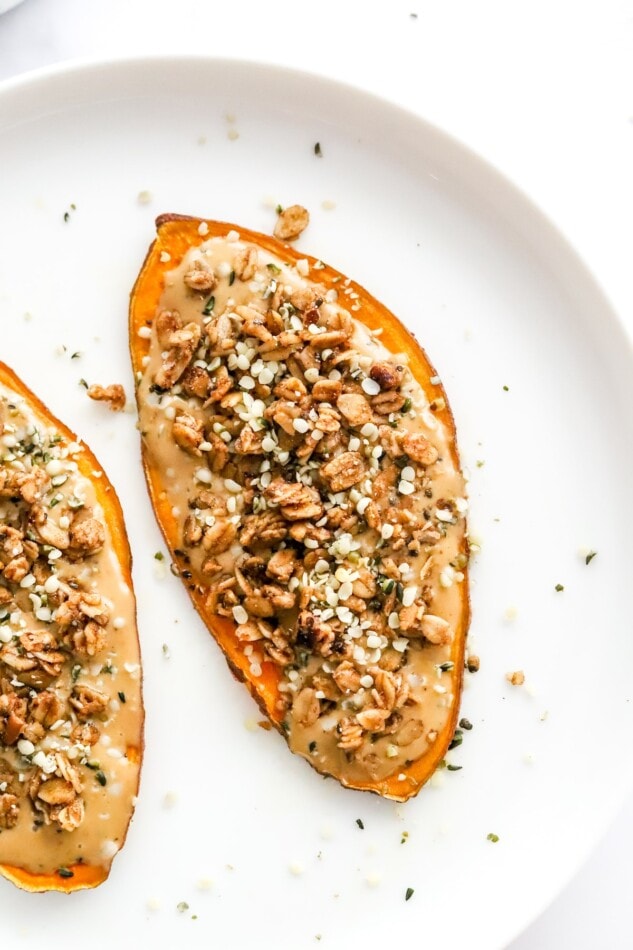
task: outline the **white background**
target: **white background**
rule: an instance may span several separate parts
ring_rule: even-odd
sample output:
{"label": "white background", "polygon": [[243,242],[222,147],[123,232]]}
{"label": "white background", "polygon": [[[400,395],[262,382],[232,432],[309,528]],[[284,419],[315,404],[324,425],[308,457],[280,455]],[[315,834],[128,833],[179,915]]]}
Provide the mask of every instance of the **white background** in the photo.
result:
{"label": "white background", "polygon": [[[321,0],[316,4],[277,0],[247,0],[219,3],[208,0],[29,0],[0,18],[0,79],[68,59],[169,51],[238,57],[295,66],[351,82],[406,106],[458,137],[507,174],[553,219],[585,258],[625,321],[633,325],[631,262],[633,246],[633,1],[531,0]],[[633,874],[629,856],[633,846],[633,795],[613,828],[589,862],[545,914],[512,944],[512,950],[558,950],[562,943],[577,950],[632,948],[633,918],[629,911]],[[599,750],[588,750],[607,780],[612,763],[601,763]]]}

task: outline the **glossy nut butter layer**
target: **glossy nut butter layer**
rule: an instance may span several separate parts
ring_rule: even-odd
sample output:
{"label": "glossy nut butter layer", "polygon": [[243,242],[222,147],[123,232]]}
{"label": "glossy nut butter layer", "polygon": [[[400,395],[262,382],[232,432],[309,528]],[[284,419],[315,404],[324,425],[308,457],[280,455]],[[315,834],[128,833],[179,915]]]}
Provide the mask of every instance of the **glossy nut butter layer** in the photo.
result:
{"label": "glossy nut butter layer", "polygon": [[351,280],[269,237],[223,223],[167,215],[158,219],[158,233],[132,293],[130,331],[146,476],[155,510],[176,566],[197,609],[233,667],[291,747],[320,772],[336,777],[343,785],[403,801],[416,793],[441,761],[454,735],[461,688],[465,637],[469,618],[465,485],[459,466],[453,421],[440,381],[416,341],[390,312]]}
{"label": "glossy nut butter layer", "polygon": [[112,860],[124,842],[138,790],[143,734],[140,662],[129,549],[118,498],[93,454],[61,424],[5,365],[0,363],[0,873],[19,886],[32,891],[67,891],[99,885],[108,875]]}

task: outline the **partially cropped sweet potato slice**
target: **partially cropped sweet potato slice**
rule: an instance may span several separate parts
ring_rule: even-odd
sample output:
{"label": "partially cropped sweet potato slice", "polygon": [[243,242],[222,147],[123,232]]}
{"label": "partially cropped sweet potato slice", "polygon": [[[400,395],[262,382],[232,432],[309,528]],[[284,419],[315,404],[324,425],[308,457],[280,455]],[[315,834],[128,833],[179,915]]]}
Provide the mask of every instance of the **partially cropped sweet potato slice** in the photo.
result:
{"label": "partially cropped sweet potato slice", "polygon": [[121,509],[116,495],[94,455],[37,399],[6,365],[0,363],[0,874],[27,891],[70,891],[97,886],[108,876],[112,860],[124,843],[137,795],[143,743],[143,713],[139,651],[129,549]]}
{"label": "partially cropped sweet potato slice", "polygon": [[423,351],[401,323],[365,290],[321,262],[303,256],[273,238],[217,222],[164,215],[131,296],[130,348],[136,377],[144,465],[151,498],[172,557],[196,607],[232,667],[294,751],[344,785],[403,801],[415,794],[442,760],[456,730],[469,611],[464,486],[456,447],[454,423],[441,385]]}

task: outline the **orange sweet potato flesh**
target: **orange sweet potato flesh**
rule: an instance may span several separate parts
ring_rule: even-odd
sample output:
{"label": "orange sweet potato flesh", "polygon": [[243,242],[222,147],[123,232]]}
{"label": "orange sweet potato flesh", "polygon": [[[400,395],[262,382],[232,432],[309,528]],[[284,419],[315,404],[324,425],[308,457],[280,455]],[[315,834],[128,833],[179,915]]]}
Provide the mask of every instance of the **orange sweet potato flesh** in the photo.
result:
{"label": "orange sweet potato flesh", "polygon": [[[132,560],[121,505],[114,489],[94,454],[73,432],[51,413],[44,404],[6,364],[0,362],[0,385],[6,387],[24,398],[27,402],[30,410],[50,427],[54,427],[67,442],[78,442],[82,451],[75,456],[79,471],[85,477],[90,480],[95,490],[97,502],[101,505],[109,531],[113,550],[120,566],[122,578],[132,591]],[[70,863],[64,868],[70,875],[66,877],[61,876],[57,867],[37,874],[27,868],[0,862],[0,875],[23,890],[34,892],[58,891],[65,893],[96,887],[108,878],[112,858],[96,866],[84,862]],[[141,699],[138,727],[138,745],[126,747],[126,757],[129,762],[138,765],[136,787],[137,793],[144,747],[143,732],[143,712]],[[133,634],[138,645],[138,636],[135,623]],[[95,478],[92,472],[101,472],[101,477]],[[132,815],[130,809],[125,834]],[[80,828],[71,834],[81,836]],[[124,845],[125,835],[119,849]],[[2,842],[0,837],[0,856]]]}
{"label": "orange sweet potato flesh", "polygon": [[[143,360],[149,351],[149,341],[137,332],[153,323],[164,287],[164,274],[178,266],[189,249],[214,236],[225,236],[231,230],[238,231],[241,239],[273,254],[290,263],[306,258],[312,267],[317,260],[274,238],[231,223],[170,214],[157,217],[157,236],[150,248],[132,291],[129,318],[129,333],[132,364],[135,375],[144,372]],[[456,729],[463,675],[465,644],[470,618],[469,589],[467,575],[461,587],[461,612],[452,643],[451,659],[453,663],[450,687],[456,698],[444,729],[427,753],[405,769],[379,782],[357,783],[340,779],[344,786],[377,793],[386,798],[402,802],[414,796],[435,771],[445,755]],[[442,387],[428,382],[437,374],[424,351],[413,336],[388,309],[354,281],[349,281],[349,289],[359,295],[360,313],[356,314],[368,328],[382,330],[381,343],[393,353],[407,353],[409,360],[409,368],[430,402],[442,395],[446,406],[438,410],[436,416],[449,434],[452,459],[459,470],[454,420]],[[280,723],[283,716],[276,707],[280,677],[279,667],[270,662],[263,662],[261,675],[255,677],[250,671],[249,662],[234,634],[235,622],[213,614],[205,606],[209,588],[188,583],[187,588],[194,606],[221,649],[233,673],[245,684],[260,707],[280,733],[285,735]],[[143,464],[149,492],[157,519],[174,562],[184,569],[178,550],[180,541],[180,524],[171,512],[161,469],[150,461],[143,443]],[[318,279],[327,289],[336,288],[345,277],[333,267],[319,263]],[[463,549],[467,554],[467,542],[464,538]]]}

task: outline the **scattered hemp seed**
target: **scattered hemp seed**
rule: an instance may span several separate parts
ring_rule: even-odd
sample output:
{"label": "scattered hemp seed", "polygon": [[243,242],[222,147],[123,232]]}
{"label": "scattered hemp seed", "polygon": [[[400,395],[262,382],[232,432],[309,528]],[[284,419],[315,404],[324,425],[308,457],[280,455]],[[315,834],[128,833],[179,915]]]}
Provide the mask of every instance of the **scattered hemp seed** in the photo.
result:
{"label": "scattered hemp seed", "polygon": [[496,843],[499,841],[499,837],[497,834],[493,833],[489,833],[487,836],[487,840],[493,842],[491,843]]}
{"label": "scattered hemp seed", "polygon": [[403,844],[407,842],[409,835],[408,831],[403,831],[401,837],[400,844]]}
{"label": "scattered hemp seed", "polygon": [[121,703],[126,704],[126,696],[124,692],[122,691],[118,691],[118,696]]}
{"label": "scattered hemp seed", "polygon": [[314,152],[315,156],[319,157],[323,157],[323,153],[321,147],[320,142],[316,142],[314,146]]}
{"label": "scattered hemp seed", "polygon": [[357,818],[356,821],[356,823],[359,828],[359,829],[364,830],[364,824],[362,820],[363,819]]}
{"label": "scattered hemp seed", "polygon": [[474,655],[470,655],[467,659],[467,663],[466,663],[468,671],[472,673],[478,672],[480,668],[480,660],[478,656]]}
{"label": "scattered hemp seed", "polygon": [[189,908],[188,902],[182,901],[177,904],[177,909],[179,913],[183,913],[187,911]]}
{"label": "scattered hemp seed", "polygon": [[559,583],[557,584],[556,584],[554,589],[555,589],[556,592],[560,592],[564,591],[564,585],[563,585]]}
{"label": "scattered hemp seed", "polygon": [[509,391],[509,387],[506,385],[505,385],[502,387],[504,392],[508,392]]}
{"label": "scattered hemp seed", "polygon": [[409,901],[411,897],[412,897],[414,893],[414,889],[410,887],[409,886],[406,890],[405,895],[405,901]]}
{"label": "scattered hemp seed", "polygon": [[105,773],[99,769],[95,774],[96,779],[101,786],[105,787],[107,783],[107,779]]}
{"label": "scattered hemp seed", "polygon": [[459,720],[459,727],[464,730],[468,731],[472,730],[473,726],[471,722],[466,718],[464,717]]}
{"label": "scattered hemp seed", "polygon": [[586,555],[585,560],[585,565],[589,565],[592,560],[597,556],[597,552],[593,551],[591,551]]}

